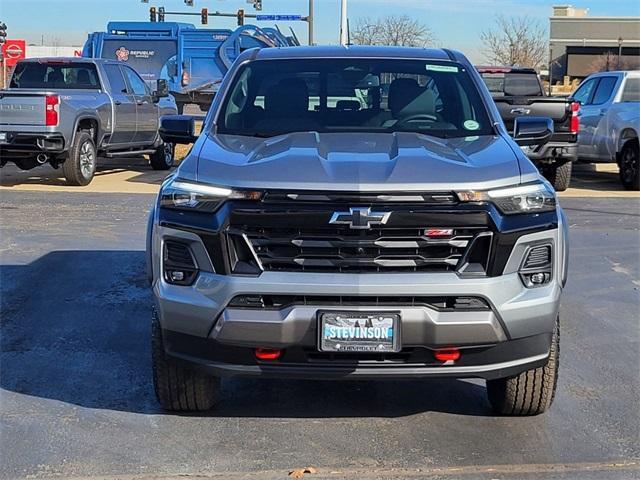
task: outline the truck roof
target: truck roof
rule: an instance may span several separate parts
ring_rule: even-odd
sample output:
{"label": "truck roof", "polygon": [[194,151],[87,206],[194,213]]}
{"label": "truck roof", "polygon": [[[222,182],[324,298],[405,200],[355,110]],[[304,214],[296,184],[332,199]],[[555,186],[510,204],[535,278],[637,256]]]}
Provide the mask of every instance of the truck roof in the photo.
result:
{"label": "truck roof", "polygon": [[511,66],[486,66],[480,65],[475,68],[481,73],[531,73],[535,74],[537,73],[535,69],[529,67]]}
{"label": "truck roof", "polygon": [[[301,58],[305,59],[310,58],[350,58],[364,57],[371,58],[406,58],[429,59],[462,61],[462,55],[458,53],[442,49],[388,46],[296,46],[292,47],[266,48],[261,49],[254,53],[256,59],[272,59],[279,58],[284,59]],[[447,53],[450,52],[451,56]]]}
{"label": "truck roof", "polygon": [[84,63],[107,64],[116,64],[121,63],[116,60],[96,58],[80,57],[33,57],[20,60],[21,63],[25,63],[27,62],[32,63],[36,62],[39,63]]}

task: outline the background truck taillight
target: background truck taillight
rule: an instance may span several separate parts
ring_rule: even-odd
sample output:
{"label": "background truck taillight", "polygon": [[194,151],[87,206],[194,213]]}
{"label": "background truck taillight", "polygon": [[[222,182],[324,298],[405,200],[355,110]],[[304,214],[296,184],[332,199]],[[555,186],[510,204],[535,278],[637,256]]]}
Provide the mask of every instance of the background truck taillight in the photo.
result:
{"label": "background truck taillight", "polygon": [[189,79],[189,74],[186,70],[182,72],[181,82],[182,86],[187,86],[189,85],[190,77]]}
{"label": "background truck taillight", "polygon": [[59,123],[59,95],[46,95],[45,100],[45,126],[57,126]]}
{"label": "background truck taillight", "polygon": [[570,132],[576,134],[579,132],[580,121],[579,117],[580,103],[578,102],[572,102],[571,105],[570,131]]}

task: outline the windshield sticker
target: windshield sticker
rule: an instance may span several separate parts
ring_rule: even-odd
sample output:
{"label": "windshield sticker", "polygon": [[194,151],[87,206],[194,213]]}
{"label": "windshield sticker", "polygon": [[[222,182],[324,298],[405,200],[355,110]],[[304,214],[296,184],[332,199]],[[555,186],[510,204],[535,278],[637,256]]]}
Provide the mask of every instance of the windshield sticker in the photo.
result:
{"label": "windshield sticker", "polygon": [[464,128],[468,130],[476,130],[480,128],[480,126],[478,122],[474,120],[466,120],[463,125],[464,125]]}
{"label": "windshield sticker", "polygon": [[429,64],[425,65],[426,70],[430,71],[443,72],[452,73],[456,73],[460,70],[457,66],[443,65]]}

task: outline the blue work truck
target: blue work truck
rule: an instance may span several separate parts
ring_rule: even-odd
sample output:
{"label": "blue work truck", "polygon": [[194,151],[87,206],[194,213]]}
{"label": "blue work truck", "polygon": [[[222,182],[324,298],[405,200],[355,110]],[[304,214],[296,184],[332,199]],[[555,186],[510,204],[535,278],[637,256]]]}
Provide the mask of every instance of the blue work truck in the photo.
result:
{"label": "blue work truck", "polygon": [[154,85],[158,79],[165,79],[181,114],[185,104],[194,103],[206,110],[210,104],[221,81],[231,64],[240,53],[249,48],[286,46],[298,43],[295,38],[287,37],[274,28],[261,28],[251,25],[242,26],[235,29],[197,29],[193,24],[174,22],[109,22],[106,31],[90,33],[83,49],[83,57],[114,59],[132,66],[149,85]]}

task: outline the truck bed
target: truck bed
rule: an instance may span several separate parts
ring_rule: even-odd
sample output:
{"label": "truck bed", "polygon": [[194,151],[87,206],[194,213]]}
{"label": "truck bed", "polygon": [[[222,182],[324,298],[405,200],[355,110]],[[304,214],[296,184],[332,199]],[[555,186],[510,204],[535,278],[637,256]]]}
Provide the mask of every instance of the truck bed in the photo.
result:
{"label": "truck bed", "polygon": [[549,97],[539,96],[537,97],[495,97],[494,100],[504,122],[508,130],[512,133],[515,118],[525,116],[533,116],[548,117],[552,119],[554,123],[554,135],[551,141],[571,141],[571,137],[577,137],[570,132],[571,106],[571,100],[561,97]]}

